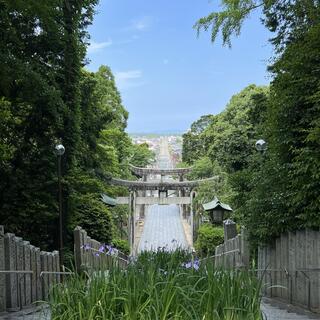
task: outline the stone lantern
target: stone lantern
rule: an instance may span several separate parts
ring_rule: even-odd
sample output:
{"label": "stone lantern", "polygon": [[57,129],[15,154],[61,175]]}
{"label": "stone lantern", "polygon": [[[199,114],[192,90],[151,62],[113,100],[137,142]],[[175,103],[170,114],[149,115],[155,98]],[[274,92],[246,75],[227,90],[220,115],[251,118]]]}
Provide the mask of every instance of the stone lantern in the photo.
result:
{"label": "stone lantern", "polygon": [[222,224],[222,223],[224,219],[224,213],[227,212],[232,212],[232,210],[230,206],[219,201],[218,198],[215,197],[211,202],[203,204],[203,207],[206,212],[208,212],[208,214],[212,223],[215,223]]}

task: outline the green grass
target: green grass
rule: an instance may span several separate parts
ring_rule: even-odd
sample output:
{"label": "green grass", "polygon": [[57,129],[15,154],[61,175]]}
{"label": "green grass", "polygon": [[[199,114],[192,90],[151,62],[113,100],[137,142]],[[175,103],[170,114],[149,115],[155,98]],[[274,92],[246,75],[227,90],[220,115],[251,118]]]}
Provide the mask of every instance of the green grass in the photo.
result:
{"label": "green grass", "polygon": [[184,320],[257,320],[262,319],[260,309],[260,285],[258,280],[247,272],[215,270],[210,262],[202,263],[199,269],[187,268],[181,265],[193,258],[189,254],[180,250],[171,253],[160,251],[156,253],[142,253],[136,262],[131,264],[126,270],[115,268],[108,273],[102,273],[85,277],[76,275],[69,279],[64,285],[60,285],[54,288],[50,297],[50,302],[52,314],[52,319],[67,320],[71,319],[84,320],[102,319],[109,320],[175,320],[179,319]]}

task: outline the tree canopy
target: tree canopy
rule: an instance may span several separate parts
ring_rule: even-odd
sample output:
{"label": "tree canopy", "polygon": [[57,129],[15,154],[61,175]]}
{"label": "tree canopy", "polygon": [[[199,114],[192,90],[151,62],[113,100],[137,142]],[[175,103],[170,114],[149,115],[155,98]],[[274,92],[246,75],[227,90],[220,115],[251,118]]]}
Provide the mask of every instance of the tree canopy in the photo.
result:
{"label": "tree canopy", "polygon": [[[62,158],[64,223],[65,229],[64,237],[67,243],[72,238],[72,228],[77,224],[84,226],[90,234],[108,242],[122,234],[114,223],[112,209],[105,206],[100,200],[101,193],[106,193],[111,196],[124,195],[127,191],[121,188],[107,185],[98,176],[97,171],[120,177],[134,179],[127,167],[129,161],[133,156],[136,165],[144,165],[150,161],[152,157],[146,146],[135,146],[125,131],[128,117],[128,113],[123,105],[111,71],[107,66],[101,66],[97,72],[90,72],[84,69],[86,62],[85,57],[88,40],[87,27],[92,21],[97,0],[34,1],[18,1],[0,0],[0,57],[2,64],[0,71],[0,177],[0,202],[1,222],[9,232],[13,232],[39,246],[45,249],[58,249],[58,201],[57,157],[54,153],[54,148],[57,143],[63,143],[66,151]],[[137,156],[137,149],[144,151]]]}
{"label": "tree canopy", "polygon": [[[264,24],[274,35],[270,41],[274,44],[275,52],[273,62],[269,67],[272,79],[269,89],[250,86],[231,99],[224,112],[213,117],[207,129],[201,134],[184,137],[184,146],[193,143],[193,148],[185,148],[184,160],[191,163],[191,159],[199,159],[199,155],[218,162],[222,169],[228,176],[228,182],[233,193],[231,203],[237,219],[247,226],[254,242],[265,241],[287,230],[294,230],[306,227],[319,228],[320,222],[319,173],[320,169],[319,148],[320,116],[319,101],[319,65],[320,47],[319,42],[320,20],[320,7],[318,1],[246,1],[222,0],[222,11],[212,13],[198,21],[195,26],[198,31],[211,29],[212,41],[216,40],[217,35],[221,32],[224,45],[231,45],[232,36],[240,34],[242,24],[254,9],[262,8],[261,19]],[[268,151],[264,154],[258,154],[254,149],[254,142],[261,137],[268,142]]]}

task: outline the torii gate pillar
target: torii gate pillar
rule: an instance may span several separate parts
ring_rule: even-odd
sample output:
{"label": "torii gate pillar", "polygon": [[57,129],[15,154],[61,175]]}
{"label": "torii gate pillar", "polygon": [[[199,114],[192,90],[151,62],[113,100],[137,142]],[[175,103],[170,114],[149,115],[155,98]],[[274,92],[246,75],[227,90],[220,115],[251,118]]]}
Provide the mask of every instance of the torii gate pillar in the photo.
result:
{"label": "torii gate pillar", "polygon": [[[142,204],[140,207],[139,215],[140,219],[144,219],[145,216],[146,206],[145,204]],[[142,178],[143,183],[144,182],[147,182],[147,174],[144,174]],[[146,191],[144,190],[141,195],[143,196],[141,197],[145,197],[146,195]]]}
{"label": "torii gate pillar", "polygon": [[[183,218],[186,219],[187,217],[187,206],[183,204],[182,206],[181,204],[181,210]],[[181,197],[185,197],[186,195],[185,191],[186,190],[183,189],[179,190],[179,196]],[[179,181],[182,182],[184,181],[184,177],[183,174],[179,174]]]}
{"label": "torii gate pillar", "polygon": [[128,235],[130,247],[130,251],[132,255],[134,253],[135,243],[135,219],[136,195],[136,191],[130,191],[129,200],[129,205],[128,224]]}

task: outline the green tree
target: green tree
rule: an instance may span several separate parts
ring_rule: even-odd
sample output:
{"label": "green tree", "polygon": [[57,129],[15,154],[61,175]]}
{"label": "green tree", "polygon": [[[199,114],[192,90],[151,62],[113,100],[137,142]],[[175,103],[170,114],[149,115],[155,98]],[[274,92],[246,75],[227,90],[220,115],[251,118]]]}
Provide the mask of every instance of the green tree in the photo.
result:
{"label": "green tree", "polygon": [[272,1],[264,0],[222,0],[221,3],[222,10],[218,12],[212,12],[209,15],[198,20],[194,27],[199,32],[202,30],[211,30],[211,39],[213,43],[216,39],[218,34],[221,32],[223,44],[231,46],[231,40],[232,36],[239,36],[241,32],[241,28],[244,22],[250,15],[253,11],[258,9],[262,10],[263,15],[262,20],[266,27],[272,32],[277,34],[270,41],[275,45],[277,50],[282,51],[288,43],[294,42],[298,39],[301,39],[308,30],[319,23],[320,17],[319,3],[316,1],[303,1],[299,0],[290,2],[283,0]]}
{"label": "green tree", "polygon": [[145,167],[154,161],[155,157],[155,155],[149,148],[148,144],[147,143],[143,143],[141,144],[133,144],[131,148],[132,148],[132,154],[130,162],[133,165],[139,167]]}
{"label": "green tree", "polygon": [[[3,66],[0,70],[0,114],[1,118],[0,135],[1,166],[0,203],[1,220],[7,231],[14,232],[35,244],[50,249],[58,247],[57,221],[58,222],[56,157],[53,152],[55,143],[60,140],[66,146],[66,152],[63,158],[63,180],[65,221],[68,231],[67,240],[71,240],[71,232],[75,222],[84,224],[90,228],[86,215],[91,210],[98,215],[98,210],[102,210],[97,218],[101,223],[100,228],[111,231],[104,236],[111,239],[113,227],[112,217],[99,201],[100,193],[104,192],[114,196],[118,194],[125,194],[125,190],[106,185],[95,173],[96,168],[115,175],[130,175],[129,171],[122,172],[121,167],[125,157],[130,156],[132,143],[124,131],[128,114],[124,108],[111,71],[108,67],[102,66],[97,73],[90,73],[82,69],[85,62],[86,43],[88,39],[86,28],[92,21],[96,0],[81,0],[53,1],[40,4],[38,1],[14,1],[0,0],[0,56]],[[107,133],[115,138],[109,145],[105,144]],[[89,232],[95,233],[93,225]]]}
{"label": "green tree", "polygon": [[214,119],[214,115],[204,115],[198,120],[192,123],[190,130],[183,135],[182,161],[191,164],[198,159],[205,155],[206,151],[206,145],[205,136],[203,136],[203,133],[206,129],[211,123]]}
{"label": "green tree", "polygon": [[299,229],[305,227],[319,227],[319,178],[319,119],[320,115],[319,108],[319,50],[320,7],[318,2],[312,1],[294,1],[289,3],[285,1],[243,1],[223,0],[222,5],[222,11],[212,13],[208,16],[199,20],[195,26],[199,30],[212,28],[212,42],[221,30],[223,43],[230,45],[232,36],[240,34],[242,24],[252,11],[258,7],[262,8],[262,20],[265,25],[275,36],[270,40],[274,44],[276,55],[274,62],[269,68],[273,76],[270,88],[270,100],[266,104],[266,111],[263,111],[260,123],[256,129],[265,137],[269,144],[268,152],[259,159],[258,155],[251,155],[241,168],[231,175],[230,182],[236,192],[235,202],[241,217],[248,227],[252,238],[256,241],[267,241],[270,237],[279,235],[282,231]]}

